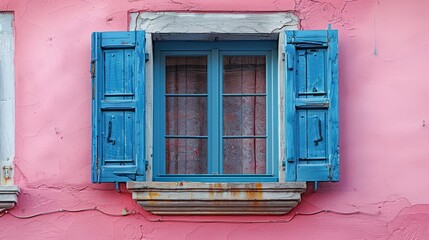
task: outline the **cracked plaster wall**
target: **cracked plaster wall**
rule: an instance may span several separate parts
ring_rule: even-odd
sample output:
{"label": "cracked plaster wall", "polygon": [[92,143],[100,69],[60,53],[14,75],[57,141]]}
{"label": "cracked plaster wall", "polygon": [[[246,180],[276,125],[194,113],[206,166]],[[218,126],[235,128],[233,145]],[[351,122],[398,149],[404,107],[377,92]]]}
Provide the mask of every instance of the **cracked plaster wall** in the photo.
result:
{"label": "cracked plaster wall", "polygon": [[[0,11],[15,11],[16,118],[15,182],[21,189],[18,205],[11,211],[18,215],[28,215],[60,209],[75,209],[97,207],[106,211],[119,214],[123,208],[140,212],[126,217],[110,217],[95,211],[75,213],[58,213],[25,220],[16,219],[6,213],[1,219],[0,239],[255,239],[429,239],[429,184],[427,180],[429,167],[429,107],[429,83],[427,77],[429,33],[427,29],[429,2],[424,0],[357,0],[353,1],[329,0],[255,0],[251,1],[233,0],[130,0],[126,1],[102,0],[5,0],[0,2]],[[307,191],[296,211],[307,212],[323,209],[342,211],[361,211],[375,214],[342,215],[327,213],[311,216],[297,216],[291,222],[275,224],[149,222],[145,218],[153,219],[158,218],[143,211],[132,201],[129,193],[116,193],[112,184],[90,184],[90,177],[90,33],[94,31],[123,30],[128,28],[128,11],[151,11],[232,12],[257,12],[290,11],[299,17],[302,29],[326,29],[328,22],[339,31],[341,147],[341,181],[337,183],[320,183],[318,192]],[[216,217],[217,220],[239,221],[288,219],[291,215],[278,217]],[[182,219],[194,221],[214,218],[208,217],[166,217],[163,219]]]}

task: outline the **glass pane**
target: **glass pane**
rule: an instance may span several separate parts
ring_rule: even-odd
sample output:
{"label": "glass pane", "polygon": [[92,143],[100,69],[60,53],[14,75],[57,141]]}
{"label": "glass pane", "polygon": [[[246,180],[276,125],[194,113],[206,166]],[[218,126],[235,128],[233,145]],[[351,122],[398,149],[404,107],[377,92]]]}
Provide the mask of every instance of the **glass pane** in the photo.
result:
{"label": "glass pane", "polygon": [[207,97],[166,97],[166,135],[202,136],[207,136]]}
{"label": "glass pane", "polygon": [[166,174],[207,174],[207,139],[166,139]]}
{"label": "glass pane", "polygon": [[266,93],[266,63],[265,56],[223,56],[223,93]]}
{"label": "glass pane", "polygon": [[266,139],[242,138],[244,139],[223,139],[223,152],[224,158],[223,160],[224,168],[223,170],[225,174],[266,174]]}
{"label": "glass pane", "polygon": [[266,97],[223,97],[223,134],[226,136],[255,136],[266,135]]}
{"label": "glass pane", "polygon": [[207,93],[207,56],[182,56],[178,57],[168,56],[166,58],[166,94],[203,94]]}

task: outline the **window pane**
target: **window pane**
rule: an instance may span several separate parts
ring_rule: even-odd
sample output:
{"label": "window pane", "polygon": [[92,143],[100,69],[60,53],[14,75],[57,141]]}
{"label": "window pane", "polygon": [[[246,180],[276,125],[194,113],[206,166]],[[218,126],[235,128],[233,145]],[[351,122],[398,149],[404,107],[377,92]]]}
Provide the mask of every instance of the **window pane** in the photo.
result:
{"label": "window pane", "polygon": [[166,139],[166,174],[203,174],[207,173],[207,139]]}
{"label": "window pane", "polygon": [[266,135],[266,97],[223,97],[223,132],[225,136],[255,136]]}
{"label": "window pane", "polygon": [[224,168],[223,170],[225,174],[266,174],[266,139],[244,138],[240,139],[223,139],[223,150],[224,158],[223,160]]}
{"label": "window pane", "polygon": [[207,136],[207,97],[166,97],[166,135],[200,136]]}
{"label": "window pane", "polygon": [[178,57],[170,56],[166,56],[166,94],[203,94],[207,93],[207,56],[188,56],[184,57],[182,56]]}
{"label": "window pane", "polygon": [[266,63],[265,56],[223,56],[223,93],[266,93]]}

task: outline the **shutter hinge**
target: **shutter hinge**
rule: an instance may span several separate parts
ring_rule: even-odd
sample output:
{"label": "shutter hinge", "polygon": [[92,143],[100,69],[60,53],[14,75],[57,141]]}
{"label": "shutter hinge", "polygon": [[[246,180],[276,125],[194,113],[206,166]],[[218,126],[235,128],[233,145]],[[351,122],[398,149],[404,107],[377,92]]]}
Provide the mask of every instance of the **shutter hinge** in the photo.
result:
{"label": "shutter hinge", "polygon": [[282,169],[285,170],[286,168],[286,161],[284,158],[282,161]]}
{"label": "shutter hinge", "polygon": [[285,53],[282,53],[281,60],[284,61],[285,61]]}
{"label": "shutter hinge", "polygon": [[150,60],[149,56],[150,58],[149,53],[145,53],[145,62],[147,62]]}
{"label": "shutter hinge", "polygon": [[328,168],[328,179],[331,180],[333,179],[333,172],[332,167],[329,163]]}
{"label": "shutter hinge", "polygon": [[91,66],[90,71],[92,83],[91,82],[92,88],[92,99],[95,99],[96,92],[94,91],[96,91],[95,80],[95,68],[96,60],[92,60],[91,62]]}
{"label": "shutter hinge", "polygon": [[96,60],[91,60],[91,69],[90,67],[91,78],[94,78],[95,76],[95,70]]}
{"label": "shutter hinge", "polygon": [[146,171],[149,170],[149,161],[146,160],[145,163],[145,169]]}

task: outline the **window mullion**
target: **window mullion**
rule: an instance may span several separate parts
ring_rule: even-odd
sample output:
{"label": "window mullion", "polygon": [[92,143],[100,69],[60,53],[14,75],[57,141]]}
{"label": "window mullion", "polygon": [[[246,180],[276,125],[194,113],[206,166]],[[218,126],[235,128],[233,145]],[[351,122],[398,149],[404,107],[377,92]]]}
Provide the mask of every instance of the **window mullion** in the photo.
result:
{"label": "window mullion", "polygon": [[216,92],[217,100],[217,104],[216,108],[217,112],[217,120],[218,134],[217,132],[218,140],[218,149],[217,147],[218,156],[217,160],[218,164],[218,171],[219,175],[224,173],[223,164],[223,59],[221,54],[219,54],[219,50],[218,49],[214,49],[216,52],[217,59],[216,64],[216,72],[217,74],[215,83],[217,87]]}
{"label": "window mullion", "polygon": [[219,85],[219,49],[212,49],[211,54],[209,58],[208,71],[208,137],[208,167],[209,165],[208,174],[221,174],[221,166],[220,162],[221,154],[220,138],[221,130],[221,119],[219,115],[219,96],[220,92]]}

